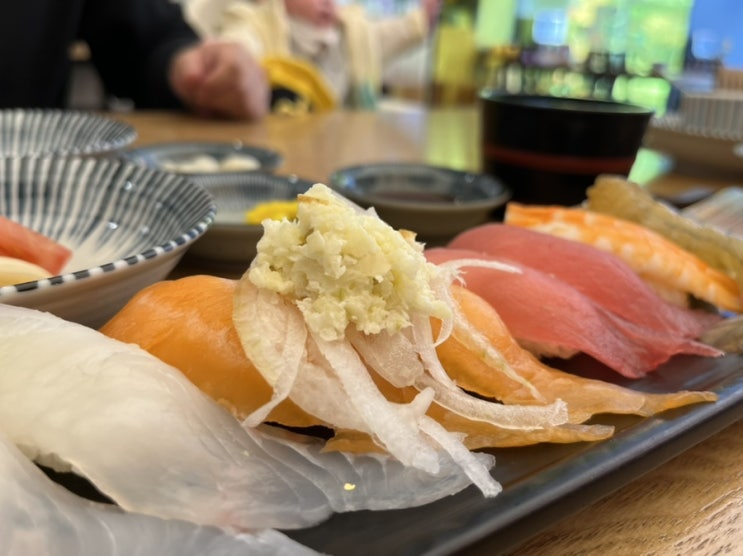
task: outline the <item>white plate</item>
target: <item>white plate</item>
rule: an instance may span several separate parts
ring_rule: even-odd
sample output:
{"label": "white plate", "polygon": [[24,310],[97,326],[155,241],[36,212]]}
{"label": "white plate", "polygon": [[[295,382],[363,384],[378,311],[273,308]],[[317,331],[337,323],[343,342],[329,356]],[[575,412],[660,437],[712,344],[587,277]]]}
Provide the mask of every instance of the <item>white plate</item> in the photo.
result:
{"label": "white plate", "polygon": [[644,147],[664,152],[673,157],[676,171],[692,174],[701,174],[711,177],[739,176],[743,169],[743,130],[738,134],[719,132],[709,128],[692,128],[684,125],[680,119],[673,115],[669,115],[654,120],[648,128],[644,141]]}

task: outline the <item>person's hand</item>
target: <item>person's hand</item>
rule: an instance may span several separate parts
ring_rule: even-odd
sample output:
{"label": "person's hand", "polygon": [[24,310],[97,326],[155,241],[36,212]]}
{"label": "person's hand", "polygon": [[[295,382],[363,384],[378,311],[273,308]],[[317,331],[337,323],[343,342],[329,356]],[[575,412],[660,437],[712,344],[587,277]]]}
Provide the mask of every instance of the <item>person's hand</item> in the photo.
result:
{"label": "person's hand", "polygon": [[198,114],[211,117],[223,117],[248,120],[260,119],[268,112],[270,101],[270,90],[264,70],[260,65],[243,47],[236,43],[212,40],[207,40],[177,53],[170,65],[169,81],[175,93],[187,107]]}

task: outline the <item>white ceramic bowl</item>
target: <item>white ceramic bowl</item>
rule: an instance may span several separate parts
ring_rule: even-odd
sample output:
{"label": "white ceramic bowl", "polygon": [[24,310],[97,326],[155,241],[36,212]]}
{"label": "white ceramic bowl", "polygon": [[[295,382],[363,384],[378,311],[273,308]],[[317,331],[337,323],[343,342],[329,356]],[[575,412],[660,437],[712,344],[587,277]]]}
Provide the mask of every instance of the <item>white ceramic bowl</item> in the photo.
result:
{"label": "white ceramic bowl", "polygon": [[152,170],[113,158],[34,157],[30,158],[0,158],[0,214],[52,238],[71,249],[74,254],[59,276],[0,288],[0,302],[48,311],[68,320],[94,327],[100,327],[140,289],[166,277],[192,243],[203,234],[213,221],[215,212],[213,199],[204,188],[180,176]]}
{"label": "white ceramic bowl", "polygon": [[329,185],[341,194],[363,207],[373,206],[379,216],[394,228],[410,230],[417,233],[420,240],[432,243],[441,243],[464,230],[489,220],[496,209],[505,205],[511,195],[510,190],[494,178],[483,174],[475,174],[442,167],[409,163],[378,163],[343,168],[333,173],[329,179]]}
{"label": "white ceramic bowl", "polygon": [[256,245],[263,232],[262,225],[251,225],[246,223],[246,212],[259,203],[277,200],[291,200],[311,187],[313,182],[291,175],[287,176],[257,173],[250,174],[213,176],[200,182],[207,189],[214,199],[217,207],[217,215],[214,223],[210,228],[189,250],[187,257],[188,261],[201,265],[218,267],[237,271],[246,269],[256,254]]}
{"label": "white ceramic bowl", "polygon": [[104,156],[115,153],[131,144],[137,137],[136,131],[128,124],[96,114],[80,111],[49,109],[0,109],[0,156],[74,155]]}

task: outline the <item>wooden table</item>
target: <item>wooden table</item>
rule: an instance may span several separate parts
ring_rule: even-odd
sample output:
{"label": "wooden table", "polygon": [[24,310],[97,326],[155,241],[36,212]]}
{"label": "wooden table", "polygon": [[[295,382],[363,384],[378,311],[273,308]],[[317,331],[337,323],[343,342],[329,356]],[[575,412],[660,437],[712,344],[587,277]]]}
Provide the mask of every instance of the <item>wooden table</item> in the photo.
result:
{"label": "wooden table", "polygon": [[[599,554],[606,556],[634,554],[706,554],[741,553],[743,549],[743,421],[738,421],[667,462],[658,462],[658,467],[599,501],[539,532],[513,553],[534,555]],[[335,168],[370,161],[423,161],[471,170],[479,169],[477,113],[472,108],[423,111],[414,109],[374,113],[358,112],[354,113],[338,112],[298,117],[269,117],[264,121],[252,124],[210,121],[180,114],[160,113],[125,113],[112,115],[133,125],[139,133],[138,146],[165,141],[195,140],[242,141],[247,144],[274,148],[283,154],[284,162],[277,172],[323,181]],[[674,194],[699,185],[718,187],[735,184],[735,180],[707,180],[674,175],[665,157],[648,152],[639,173],[650,189],[666,194]],[[473,547],[466,554],[495,554],[501,551],[496,537]]]}
{"label": "wooden table", "polygon": [[[354,164],[383,161],[424,162],[477,172],[481,168],[478,139],[480,127],[476,109],[468,107],[443,108],[429,111],[404,105],[398,108],[379,112],[348,112],[342,111],[293,117],[285,116],[271,116],[261,122],[250,123],[210,120],[184,114],[164,112],[117,113],[112,116],[132,124],[139,133],[135,146],[164,142],[190,140],[241,142],[255,146],[271,148],[280,152],[285,160],[276,173],[289,174],[316,181],[325,181],[334,170]],[[646,185],[655,193],[670,197],[699,186],[718,187],[743,184],[743,179],[723,178],[708,179],[672,173],[672,161],[660,153],[643,148],[630,177]]]}
{"label": "wooden table", "polygon": [[425,161],[450,165],[462,169],[476,168],[479,164],[477,144],[477,117],[473,110],[447,110],[429,114],[418,109],[400,110],[388,112],[335,112],[302,116],[272,116],[261,122],[251,124],[201,119],[193,116],[156,112],[114,114],[114,116],[133,125],[140,133],[135,146],[143,146],[151,143],[190,140],[240,141],[253,146],[271,148],[281,153],[284,159],[283,164],[275,172],[281,174],[295,174],[302,178],[325,182],[333,171],[342,167],[366,162],[389,161]]}

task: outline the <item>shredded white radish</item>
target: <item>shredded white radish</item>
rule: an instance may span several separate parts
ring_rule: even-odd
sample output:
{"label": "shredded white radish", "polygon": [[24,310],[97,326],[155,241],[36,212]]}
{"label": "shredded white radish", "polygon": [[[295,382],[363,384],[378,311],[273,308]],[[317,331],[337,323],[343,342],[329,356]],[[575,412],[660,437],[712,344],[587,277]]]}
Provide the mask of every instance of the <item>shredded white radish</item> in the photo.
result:
{"label": "shredded white radish", "polygon": [[350,399],[367,424],[367,429],[391,454],[404,463],[434,473],[438,471],[438,457],[432,447],[424,442],[418,433],[417,419],[405,419],[379,391],[369,375],[367,370],[357,353],[348,342],[342,341],[328,342],[312,335],[322,353],[339,377]]}
{"label": "shredded white radish", "polygon": [[373,369],[392,385],[399,388],[414,385],[417,378],[424,373],[425,369],[412,343],[408,338],[405,331],[396,334],[382,333],[374,335],[363,334],[355,330],[349,329],[347,336],[349,342],[364,360],[369,367]]}
{"label": "shredded white radish", "polygon": [[450,432],[433,419],[424,416],[420,423],[421,431],[427,435],[442,447],[461,467],[465,473],[482,492],[485,496],[494,497],[502,491],[502,487],[492,476],[487,468],[462,443],[460,436]]}
{"label": "shredded white radish", "polygon": [[[507,405],[477,398],[459,388],[441,364],[435,348],[453,335],[469,349],[476,349],[494,367],[539,395],[533,386],[514,372],[496,348],[466,320],[452,295],[451,286],[462,266],[485,266],[507,272],[521,272],[517,268],[501,263],[465,259],[436,266],[425,259],[422,246],[412,235],[392,229],[372,211],[362,210],[319,183],[299,197],[296,221],[266,221],[256,257],[237,288],[234,321],[246,354],[274,389],[272,400],[249,417],[248,424],[255,424],[287,396],[301,408],[335,428],[362,432],[404,464],[436,474],[443,449],[488,497],[500,492],[500,485],[491,477],[488,464],[467,449],[460,434],[450,432],[426,414],[432,402],[469,419],[512,430],[529,430],[567,423],[567,409],[561,401],[546,405]],[[410,403],[392,403],[378,388],[374,378],[386,380],[394,388],[411,388],[418,393]],[[434,337],[431,318],[440,321],[439,333]]]}
{"label": "shredded white radish", "polygon": [[419,355],[423,363],[426,370],[439,382],[451,388],[456,388],[456,385],[443,368],[436,352],[431,324],[429,317],[425,315],[415,314],[411,318],[413,338],[415,345],[415,350]]}
{"label": "shredded white radish", "polygon": [[235,297],[233,309],[233,321],[237,329],[241,331],[240,339],[243,344],[255,344],[254,348],[250,350],[256,366],[260,365],[261,372],[273,387],[272,399],[255,411],[244,420],[247,426],[256,426],[265,420],[271,410],[288,397],[299,371],[305,349],[307,330],[301,315],[286,304],[285,300],[273,292],[256,288],[241,281],[237,287],[240,291]]}
{"label": "shredded white radish", "polygon": [[480,267],[512,273],[519,274],[523,272],[517,267],[501,262],[488,260],[484,260],[472,258],[464,258],[460,259],[456,259],[439,263],[439,267],[450,270],[458,270],[465,267]]}
{"label": "shredded white radish", "polygon": [[470,395],[460,389],[454,389],[448,388],[427,375],[422,375],[415,384],[419,388],[432,388],[436,394],[435,399],[442,406],[460,415],[479,421],[486,422],[501,428],[515,430],[533,430],[563,424],[568,420],[567,406],[562,400],[558,400],[548,405],[508,405],[490,402]]}

